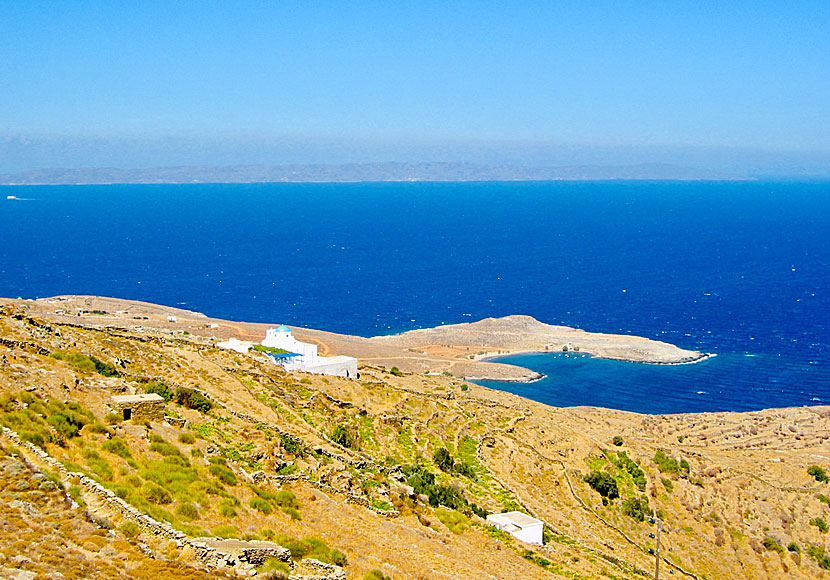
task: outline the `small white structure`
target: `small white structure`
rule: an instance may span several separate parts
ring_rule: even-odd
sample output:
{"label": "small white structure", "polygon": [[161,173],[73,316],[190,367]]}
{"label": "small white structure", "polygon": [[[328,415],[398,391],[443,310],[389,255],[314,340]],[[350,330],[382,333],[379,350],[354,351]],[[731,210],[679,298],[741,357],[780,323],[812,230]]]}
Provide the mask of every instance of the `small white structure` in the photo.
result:
{"label": "small white structure", "polygon": [[518,511],[514,511],[498,514],[489,514],[486,519],[488,523],[526,543],[541,545],[543,544],[543,539],[544,523],[540,520]]}
{"label": "small white structure", "polygon": [[247,353],[250,349],[254,343],[249,342],[241,341],[235,338],[229,338],[227,341],[216,343],[216,347],[235,351],[243,354]]}
{"label": "small white structure", "polygon": [[172,323],[176,323],[177,322],[177,318],[178,317],[170,315],[172,316],[167,316],[167,321]]}
{"label": "small white structure", "polygon": [[296,340],[287,326],[281,326],[267,330],[266,337],[262,342],[262,346],[284,350],[289,354],[281,355],[269,355],[286,369],[317,374],[322,374],[352,378],[357,378],[357,359],[352,357],[344,356],[326,357],[317,355],[317,345],[301,342]]}

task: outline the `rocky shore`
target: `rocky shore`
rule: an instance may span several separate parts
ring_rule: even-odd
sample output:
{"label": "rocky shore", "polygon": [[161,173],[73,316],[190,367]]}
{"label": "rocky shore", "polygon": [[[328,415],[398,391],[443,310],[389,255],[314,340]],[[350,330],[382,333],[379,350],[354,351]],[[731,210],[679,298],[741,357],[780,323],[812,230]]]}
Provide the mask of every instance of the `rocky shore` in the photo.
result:
{"label": "rocky shore", "polygon": [[[395,335],[366,338],[297,327],[291,329],[299,340],[318,344],[321,355],[353,355],[363,364],[379,365],[419,373],[446,373],[464,379],[530,382],[542,378],[537,372],[521,367],[491,360],[496,357],[527,352],[581,352],[602,358],[652,364],[687,364],[706,359],[707,354],[683,349],[671,344],[637,336],[599,333],[563,326],[549,325],[524,314],[497,318],[487,318],[480,321],[415,330]],[[224,340],[230,337],[259,342],[268,328],[282,322],[277,320],[270,324],[237,322],[213,318],[197,312],[136,301],[90,296],[60,296],[35,300],[4,299],[0,301],[21,304],[39,315],[59,321],[139,332],[143,328],[196,340]]]}

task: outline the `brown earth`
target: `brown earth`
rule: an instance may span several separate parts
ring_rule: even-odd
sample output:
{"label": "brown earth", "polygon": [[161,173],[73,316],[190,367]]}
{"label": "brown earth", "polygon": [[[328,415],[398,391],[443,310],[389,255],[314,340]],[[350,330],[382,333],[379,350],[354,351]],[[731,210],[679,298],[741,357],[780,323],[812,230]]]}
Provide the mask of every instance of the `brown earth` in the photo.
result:
{"label": "brown earth", "polygon": [[[361,365],[359,380],[286,373],[258,355],[242,355],[215,349],[207,335],[256,339],[266,326],[213,320],[193,313],[111,299],[77,298],[58,302],[9,302],[0,314],[0,392],[28,392],[38,400],[76,401],[104,420],[112,394],[141,392],[146,380],[200,389],[216,402],[209,415],[168,402],[168,411],[188,420],[187,426],[112,424],[103,435],[87,428],[63,446],[45,444],[52,457],[94,471],[92,448],[112,465],[111,479],[102,482],[116,489],[127,480],[141,482],[155,457],[147,437],[157,437],[175,446],[197,466],[202,457],[224,456],[239,482],[222,489],[240,500],[236,516],[222,515],[218,498],[205,497],[195,521],[174,517],[183,498],[176,494],[168,508],[175,526],[201,536],[219,526],[231,526],[240,534],[268,539],[265,529],[294,538],[314,536],[346,554],[348,578],[358,578],[375,568],[394,578],[645,578],[653,572],[654,527],[626,514],[625,506],[638,497],[659,514],[664,523],[661,577],[792,579],[826,577],[819,552],[827,541],[816,520],[828,518],[830,488],[807,474],[810,466],[830,467],[830,407],[809,407],[742,413],[716,413],[652,416],[595,408],[557,409],[446,376],[408,373],[393,377],[377,360],[407,360],[401,352],[431,345],[427,355],[412,354],[412,361],[460,365],[462,357],[496,342],[518,350],[526,346],[515,330],[496,337],[499,321],[482,321],[478,326],[422,331],[381,339],[366,339],[295,329],[299,339],[315,338],[333,354],[354,354],[358,348],[375,349],[376,359]],[[420,463],[468,500],[491,512],[517,507],[545,521],[551,531],[544,547],[531,547],[492,532],[469,510],[438,509],[406,488],[397,467]],[[257,468],[263,471],[262,489],[291,490],[298,502],[299,520],[278,509],[267,516],[248,505],[257,497],[244,478]],[[82,352],[114,365],[121,375],[111,378],[79,369],[47,355],[59,351]],[[593,469],[615,477],[621,497],[606,506],[582,478]],[[472,470],[472,476],[440,472],[431,457],[441,446]],[[105,441],[116,437],[126,442],[139,469],[102,449]],[[619,457],[621,450],[643,471],[643,492]],[[533,319],[510,317],[509,328],[525,328],[548,337]],[[339,425],[356,438],[351,449],[330,439]],[[663,473],[655,459],[658,449],[678,464]],[[296,454],[279,433],[296,438],[310,451]],[[80,304],[89,314],[55,314],[54,310]],[[0,549],[8,551],[14,539],[0,535]],[[127,312],[119,315],[91,314],[91,310]],[[638,339],[634,344],[644,352],[652,346]],[[582,331],[570,331],[583,345]],[[393,507],[400,515],[378,513]]]}
{"label": "brown earth", "polygon": [[[436,328],[416,330],[397,335],[366,338],[292,326],[292,331],[299,340],[318,344],[320,354],[338,354],[356,357],[365,363],[399,368],[411,372],[448,372],[457,377],[483,379],[524,381],[539,378],[537,373],[518,366],[481,360],[490,356],[532,351],[577,351],[604,358],[656,364],[678,364],[700,361],[706,354],[681,349],[671,344],[635,336],[595,333],[563,326],[548,325],[528,316],[516,315],[496,319],[488,318],[477,322],[442,326]],[[179,334],[186,332],[193,335],[225,339],[232,336],[244,340],[259,342],[264,338],[266,329],[276,325],[226,321],[207,317],[201,313],[140,302],[92,296],[64,296],[25,302],[34,312],[60,321],[139,330],[146,326]],[[167,321],[169,316],[176,316],[176,323]]]}

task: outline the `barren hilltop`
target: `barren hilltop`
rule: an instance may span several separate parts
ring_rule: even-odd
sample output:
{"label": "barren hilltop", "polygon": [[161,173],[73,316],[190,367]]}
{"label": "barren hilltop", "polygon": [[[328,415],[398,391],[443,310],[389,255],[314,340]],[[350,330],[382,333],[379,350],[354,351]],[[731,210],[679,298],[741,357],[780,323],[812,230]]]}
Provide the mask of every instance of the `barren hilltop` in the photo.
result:
{"label": "barren hilltop", "polygon": [[[362,360],[359,379],[287,373],[259,353],[241,354],[215,348],[216,341],[229,337],[261,339],[265,325],[215,320],[197,313],[135,302],[89,297],[63,297],[38,301],[0,301],[0,496],[0,577],[135,578],[261,576],[265,577],[382,579],[481,578],[648,578],[654,573],[656,541],[652,516],[663,521],[660,577],[792,579],[825,577],[830,561],[825,553],[830,469],[830,407],[810,407],[753,412],[650,416],[596,408],[554,408],[469,383],[460,377],[495,372],[522,373],[476,359],[492,352],[572,348],[602,356],[657,362],[682,362],[702,355],[644,339],[595,334],[543,324],[529,317],[510,317],[368,339],[295,328],[298,339],[316,341],[325,353],[357,356]],[[515,508],[546,522],[545,545],[527,545],[486,525],[482,516]],[[148,393],[159,395],[160,413],[125,419],[113,397]]]}

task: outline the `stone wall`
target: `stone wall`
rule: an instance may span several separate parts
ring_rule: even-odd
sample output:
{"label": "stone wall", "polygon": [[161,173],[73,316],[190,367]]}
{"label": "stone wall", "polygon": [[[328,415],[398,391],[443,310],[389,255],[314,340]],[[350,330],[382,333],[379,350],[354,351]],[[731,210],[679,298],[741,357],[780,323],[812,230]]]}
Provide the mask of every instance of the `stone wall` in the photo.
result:
{"label": "stone wall", "polygon": [[[162,540],[172,541],[179,548],[192,553],[196,559],[210,568],[220,568],[233,567],[239,576],[256,576],[254,566],[268,558],[275,557],[293,566],[288,550],[270,542],[239,542],[246,545],[236,557],[211,546],[206,540],[221,542],[221,538],[203,539],[191,539],[165,522],[159,522],[126,502],[111,491],[82,473],[71,471],[41,448],[21,439],[15,431],[2,427],[0,438],[5,439],[18,449],[26,461],[38,468],[57,472],[63,486],[78,485],[91,513],[103,519],[122,519],[136,524],[140,530]],[[298,572],[310,570],[310,574],[292,574],[289,580],[345,580],[346,576],[341,567],[306,558],[298,564]]]}

